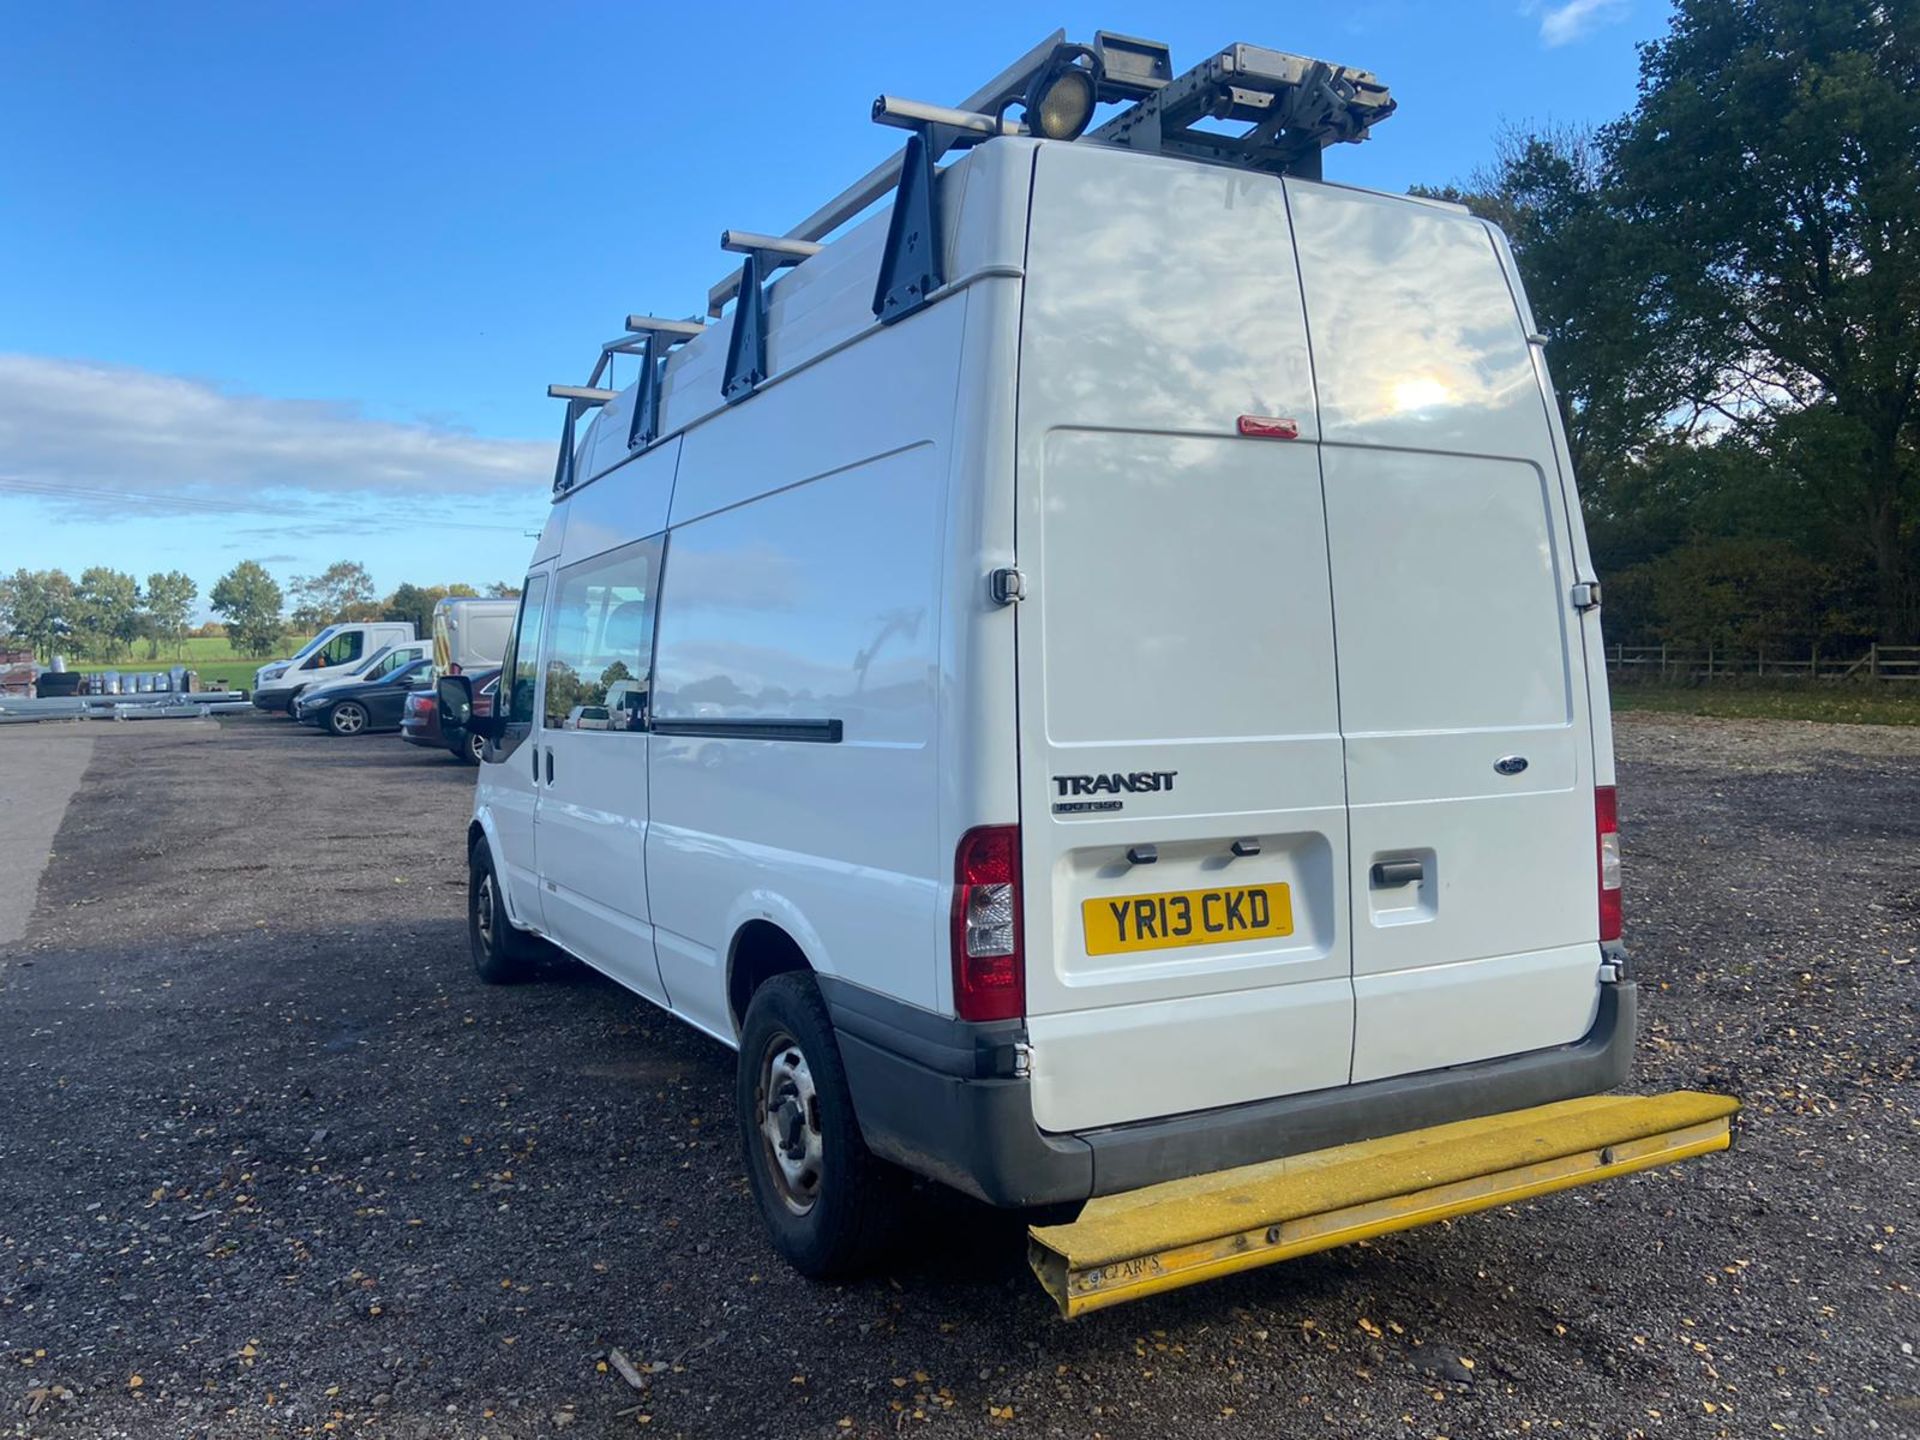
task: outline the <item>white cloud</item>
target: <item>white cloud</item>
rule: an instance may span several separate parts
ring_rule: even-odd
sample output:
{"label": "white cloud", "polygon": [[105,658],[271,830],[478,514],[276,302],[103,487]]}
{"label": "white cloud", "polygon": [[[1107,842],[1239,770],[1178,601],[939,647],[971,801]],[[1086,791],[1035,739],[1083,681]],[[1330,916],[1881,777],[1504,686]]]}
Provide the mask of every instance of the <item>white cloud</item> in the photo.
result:
{"label": "white cloud", "polygon": [[524,503],[543,500],[552,462],[551,442],[480,438],[450,425],[375,420],[346,404],[242,394],[194,379],[121,366],[20,354],[0,354],[0,495],[30,495],[82,513],[114,516],[135,507],[143,514],[261,513],[308,517],[321,497],[350,495],[377,502],[428,496],[446,499],[499,497]]}
{"label": "white cloud", "polygon": [[1543,45],[1554,48],[1580,40],[1596,29],[1624,18],[1628,9],[1628,0],[1564,0],[1564,4],[1549,4],[1541,13],[1540,36]]}

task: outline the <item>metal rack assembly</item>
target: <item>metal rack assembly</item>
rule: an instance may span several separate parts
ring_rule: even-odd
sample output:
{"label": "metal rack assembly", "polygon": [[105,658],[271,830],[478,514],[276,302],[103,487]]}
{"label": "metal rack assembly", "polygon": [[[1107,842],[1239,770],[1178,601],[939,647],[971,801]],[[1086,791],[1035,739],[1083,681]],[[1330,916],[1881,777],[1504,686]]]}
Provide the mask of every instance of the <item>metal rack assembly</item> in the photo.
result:
{"label": "metal rack assembly", "polygon": [[[1361,141],[1397,108],[1387,88],[1370,72],[1244,43],[1231,45],[1176,78],[1166,44],[1100,31],[1089,45],[1070,44],[1058,29],[957,105],[951,108],[884,94],[872,103],[872,120],[910,131],[906,146],[782,235],[723,230],[721,248],[744,257],[738,271],[708,289],[706,315],[717,320],[734,304],[720,391],[728,404],[750,396],[767,378],[767,290],[775,273],[818,254],[825,239],[892,191],[894,198],[872,304],[874,318],[886,326],[917,312],[946,284],[937,169],[945,156],[1000,136],[1024,135],[1121,147],[1284,176],[1320,179],[1325,147]],[[615,354],[637,355],[643,375],[628,431],[629,451],[660,439],[661,386],[668,352],[711,328],[697,320],[675,321],[630,315],[629,334],[603,344],[585,386],[550,385],[549,395],[569,402],[554,485],[557,494],[575,484],[573,435],[580,416],[618,396],[602,385]],[[1094,112],[1101,103],[1128,107],[1093,129]]]}

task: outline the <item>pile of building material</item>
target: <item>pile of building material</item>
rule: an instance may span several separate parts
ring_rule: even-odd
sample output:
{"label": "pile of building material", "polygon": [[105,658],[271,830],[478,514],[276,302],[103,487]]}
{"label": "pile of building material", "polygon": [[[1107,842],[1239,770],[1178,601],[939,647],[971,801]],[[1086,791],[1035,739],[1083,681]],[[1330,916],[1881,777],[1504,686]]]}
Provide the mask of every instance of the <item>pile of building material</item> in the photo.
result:
{"label": "pile of building material", "polygon": [[0,695],[0,724],[23,723],[50,720],[192,718],[224,713],[240,713],[251,708],[244,691],[180,691],[166,690],[116,694],[82,694],[41,697]]}

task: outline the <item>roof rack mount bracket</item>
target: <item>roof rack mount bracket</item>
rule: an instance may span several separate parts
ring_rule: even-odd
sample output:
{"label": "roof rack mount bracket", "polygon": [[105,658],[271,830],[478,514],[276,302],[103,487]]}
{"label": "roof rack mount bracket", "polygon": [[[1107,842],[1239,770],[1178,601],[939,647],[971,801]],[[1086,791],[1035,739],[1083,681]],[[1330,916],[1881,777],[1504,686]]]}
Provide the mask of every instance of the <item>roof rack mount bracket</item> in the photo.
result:
{"label": "roof rack mount bracket", "polygon": [[651,445],[659,436],[662,390],[667,352],[705,332],[706,327],[698,321],[675,321],[640,315],[628,315],[626,323],[640,358],[640,380],[630,421],[628,447],[630,451]]}
{"label": "roof rack mount bracket", "polygon": [[871,310],[884,326],[916,313],[946,281],[937,183],[939,161],[951,150],[968,148],[1001,134],[1025,134],[1025,127],[996,114],[958,110],[882,95],[872,105],[874,122],[911,130],[902,158]]}
{"label": "roof rack mount bracket", "polygon": [[930,125],[908,137],[872,303],[873,314],[883,324],[891,324],[912,314],[926,304],[930,295],[946,282],[937,192],[937,149],[945,137],[937,133],[945,127]]}
{"label": "roof rack mount bracket", "polygon": [[816,242],[730,230],[721,232],[722,249],[743,255],[722,385],[722,397],[730,403],[746,397],[768,377],[767,354],[766,280],[774,270],[797,264],[825,248]]}

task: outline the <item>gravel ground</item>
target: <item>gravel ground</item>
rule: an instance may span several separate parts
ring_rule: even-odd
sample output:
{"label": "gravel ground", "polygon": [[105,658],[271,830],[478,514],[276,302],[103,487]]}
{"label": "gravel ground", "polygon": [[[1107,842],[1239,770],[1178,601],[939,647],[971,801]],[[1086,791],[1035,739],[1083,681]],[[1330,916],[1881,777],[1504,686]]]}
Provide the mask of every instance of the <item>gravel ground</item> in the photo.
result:
{"label": "gravel ground", "polygon": [[[736,1160],[727,1053],[608,984],[568,969],[532,986],[487,990],[471,980],[464,951],[461,835],[473,772],[386,736],[343,742],[252,715],[177,730],[97,725],[87,780],[59,832],[29,931],[0,973],[0,1435],[207,1436],[847,1435],[1798,1436],[1920,1433],[1919,1095],[1914,1075],[1920,902],[1920,733],[1634,717],[1620,726],[1630,934],[1647,992],[1637,1084],[1731,1089],[1750,1105],[1741,1144],[1730,1154],[1312,1258],[1065,1324],[1025,1273],[1017,1225],[954,1200],[929,1206],[921,1256],[868,1283],[820,1288],[786,1271],[765,1246]],[[639,1370],[639,1389],[605,1366],[615,1348]]]}

